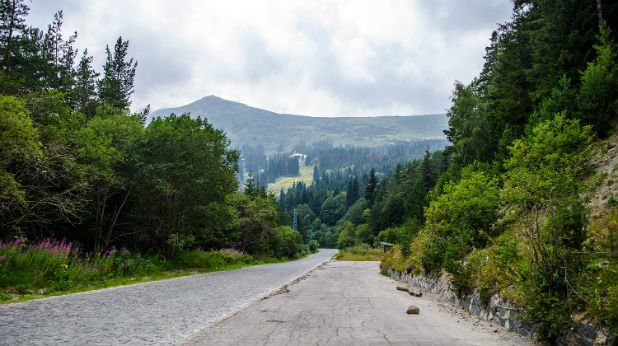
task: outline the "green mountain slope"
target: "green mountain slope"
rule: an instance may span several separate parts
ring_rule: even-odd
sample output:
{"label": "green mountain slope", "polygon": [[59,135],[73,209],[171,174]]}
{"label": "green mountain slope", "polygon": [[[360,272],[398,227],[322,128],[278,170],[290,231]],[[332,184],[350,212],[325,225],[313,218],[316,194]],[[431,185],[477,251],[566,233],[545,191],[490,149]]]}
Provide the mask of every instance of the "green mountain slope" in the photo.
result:
{"label": "green mountain slope", "polygon": [[151,114],[151,118],[167,116],[172,113],[180,114],[189,113],[194,117],[205,117],[216,127],[224,130],[234,145],[239,147],[245,144],[254,146],[262,144],[267,152],[289,149],[296,144],[304,142],[308,144],[323,141],[331,141],[334,145],[377,146],[402,141],[410,141],[428,139],[445,139],[443,132],[447,127],[447,117],[443,114],[410,116],[350,117],[314,117],[276,113],[248,106],[244,104],[230,101],[214,96],[208,96],[184,106],[157,110]]}

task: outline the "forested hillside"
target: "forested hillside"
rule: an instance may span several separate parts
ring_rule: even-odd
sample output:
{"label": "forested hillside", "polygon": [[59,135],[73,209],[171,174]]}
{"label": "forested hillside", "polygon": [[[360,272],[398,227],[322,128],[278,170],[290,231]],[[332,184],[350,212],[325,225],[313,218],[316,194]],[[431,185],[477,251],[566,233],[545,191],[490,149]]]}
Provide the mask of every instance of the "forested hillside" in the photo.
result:
{"label": "forested hillside", "polygon": [[[100,76],[92,65],[93,57],[74,48],[77,33],[67,37],[62,36],[63,12],[58,12],[46,30],[25,25],[29,9],[24,0],[0,1],[0,241],[0,288],[44,286],[53,281],[60,288],[70,288],[79,281],[152,271],[154,265],[173,266],[172,259],[182,262],[179,266],[201,266],[203,255],[198,251],[191,254],[188,250],[232,248],[244,254],[291,258],[307,252],[299,233],[280,222],[274,199],[261,189],[249,189],[239,194],[237,180],[239,152],[230,148],[230,141],[223,132],[204,120],[183,115],[174,115],[145,124],[149,109],[133,114],[129,112],[138,62],[129,56],[129,42],[120,36],[112,47],[106,47],[106,59]],[[147,253],[151,261],[140,256]]]}
{"label": "forested hillside", "polygon": [[[385,258],[383,265],[403,272],[435,275],[450,273],[452,286],[461,296],[476,290],[486,302],[496,292],[522,307],[530,321],[539,323],[538,337],[551,341],[573,323],[572,317],[582,315],[602,323],[614,333],[618,332],[618,278],[616,210],[615,198],[612,194],[613,179],[607,177],[608,168],[598,175],[591,163],[611,159],[617,143],[610,134],[615,133],[618,107],[618,49],[616,44],[618,5],[607,1],[555,1],[515,1],[512,21],[499,26],[491,38],[491,45],[487,47],[483,71],[470,84],[456,83],[448,116],[450,128],[445,132],[452,144],[443,152],[448,168],[439,171],[422,195],[426,205],[415,214],[403,211],[403,226],[384,230],[379,233],[398,244]],[[407,193],[401,194],[401,188],[388,188],[406,176],[399,173],[380,181],[378,187],[386,190],[387,201],[401,195],[403,201],[418,200]],[[590,204],[590,196],[595,196],[595,203]]]}
{"label": "forested hillside", "polygon": [[172,113],[180,114],[189,113],[194,117],[205,117],[218,128],[224,130],[232,142],[233,146],[238,148],[247,147],[262,148],[267,154],[290,151],[295,146],[303,143],[311,145],[321,142],[329,142],[336,146],[350,146],[371,147],[382,146],[403,141],[429,140],[444,139],[443,131],[447,126],[447,120],[443,114],[404,116],[346,117],[315,117],[287,114],[281,114],[248,106],[244,104],[230,101],[212,95],[180,107],[157,110],[152,113],[150,118],[165,117]]}

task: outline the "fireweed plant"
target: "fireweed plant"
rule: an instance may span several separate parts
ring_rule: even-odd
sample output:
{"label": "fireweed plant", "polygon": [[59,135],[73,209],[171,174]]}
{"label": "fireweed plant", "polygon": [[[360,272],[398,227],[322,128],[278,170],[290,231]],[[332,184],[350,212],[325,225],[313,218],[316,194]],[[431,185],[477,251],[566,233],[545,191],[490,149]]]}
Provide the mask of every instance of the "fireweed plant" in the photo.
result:
{"label": "fireweed plant", "polygon": [[5,300],[14,300],[16,296],[32,294],[55,294],[127,283],[122,279],[147,281],[154,275],[157,279],[185,275],[193,273],[232,269],[254,265],[277,262],[283,260],[269,257],[253,256],[235,249],[224,249],[212,251],[198,250],[180,250],[172,260],[161,255],[145,255],[130,252],[125,247],[118,250],[114,248],[93,252],[85,252],[75,243],[62,239],[45,238],[35,242],[30,242],[24,238],[17,238],[10,241],[0,241],[0,299]]}

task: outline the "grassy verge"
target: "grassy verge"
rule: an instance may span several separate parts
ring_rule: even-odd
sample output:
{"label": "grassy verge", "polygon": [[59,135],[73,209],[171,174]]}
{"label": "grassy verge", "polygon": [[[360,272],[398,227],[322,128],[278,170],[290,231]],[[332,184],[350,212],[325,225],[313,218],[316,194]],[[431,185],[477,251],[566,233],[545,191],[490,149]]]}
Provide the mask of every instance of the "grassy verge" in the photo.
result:
{"label": "grassy verge", "polygon": [[286,259],[252,256],[233,249],[227,249],[215,251],[205,251],[195,250],[178,252],[172,261],[161,256],[131,253],[125,249],[118,251],[112,249],[104,252],[84,254],[70,242],[46,239],[34,244],[28,244],[19,239],[9,243],[0,242],[0,304],[3,304],[117,286],[161,280],[208,272],[236,269],[249,266],[287,261]]}
{"label": "grassy verge", "polygon": [[382,259],[383,251],[382,249],[377,249],[361,246],[355,246],[341,250],[333,257],[337,260],[346,261],[379,261]]}

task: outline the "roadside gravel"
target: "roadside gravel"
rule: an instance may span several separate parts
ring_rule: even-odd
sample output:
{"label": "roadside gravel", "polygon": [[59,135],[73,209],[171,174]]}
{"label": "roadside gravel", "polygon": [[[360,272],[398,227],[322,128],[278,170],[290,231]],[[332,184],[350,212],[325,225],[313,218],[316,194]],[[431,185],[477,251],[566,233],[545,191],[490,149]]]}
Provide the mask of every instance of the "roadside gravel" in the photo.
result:
{"label": "roadside gravel", "polygon": [[168,280],[105,289],[0,306],[0,345],[130,345],[161,344],[168,345],[185,338],[261,298],[309,271],[332,257],[337,250],[322,250],[318,253],[297,261],[249,267],[237,270],[202,274]]}

